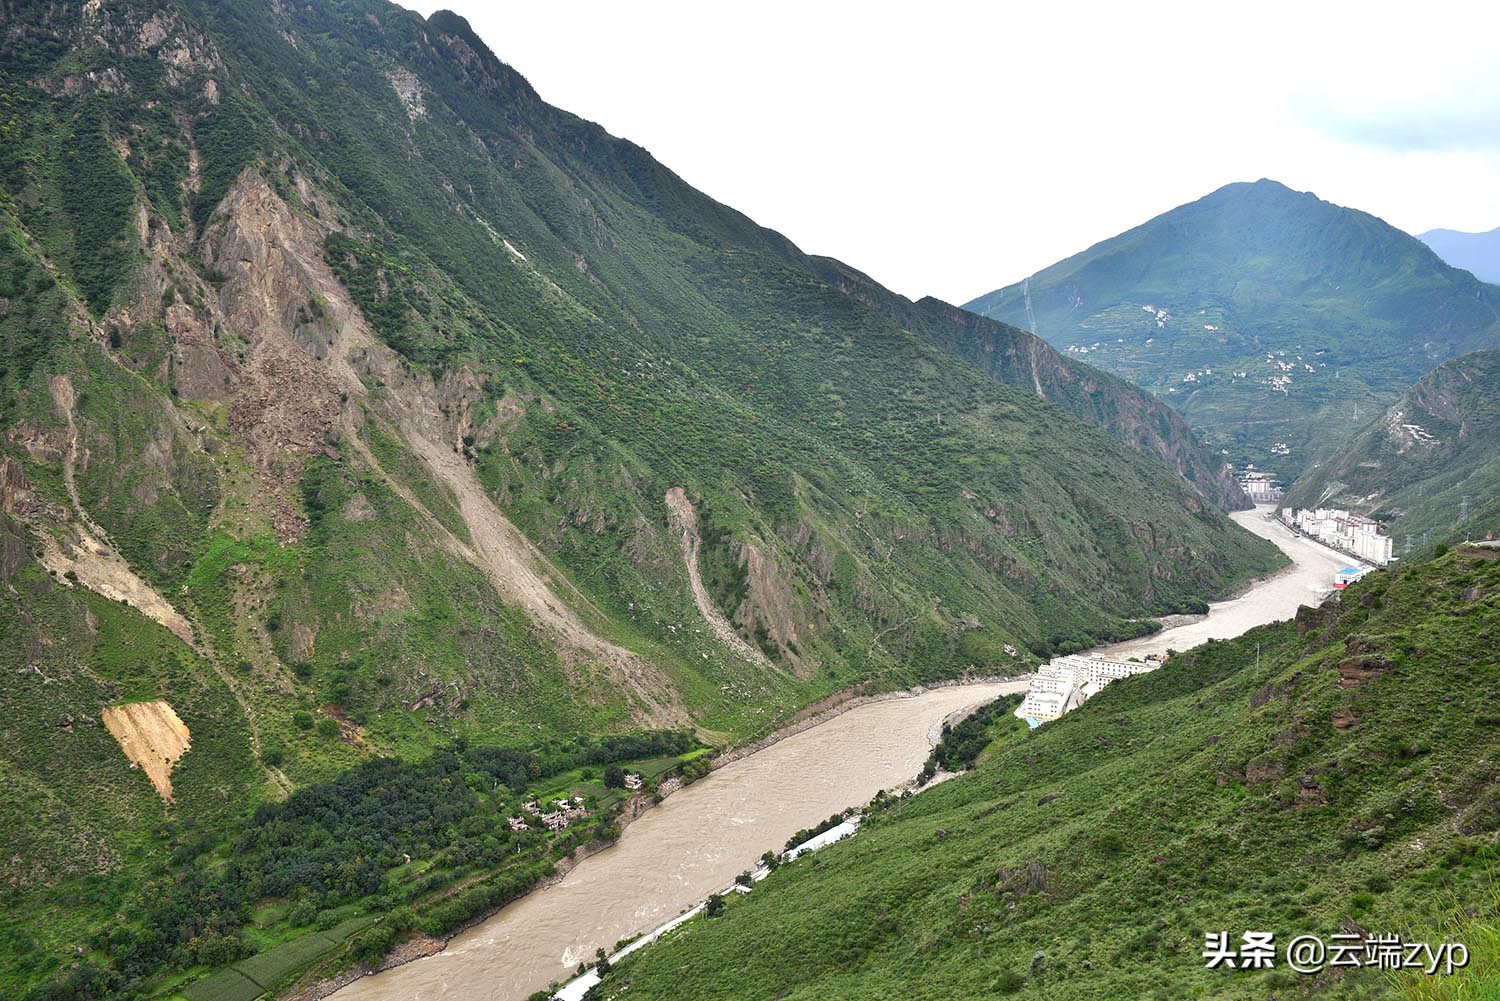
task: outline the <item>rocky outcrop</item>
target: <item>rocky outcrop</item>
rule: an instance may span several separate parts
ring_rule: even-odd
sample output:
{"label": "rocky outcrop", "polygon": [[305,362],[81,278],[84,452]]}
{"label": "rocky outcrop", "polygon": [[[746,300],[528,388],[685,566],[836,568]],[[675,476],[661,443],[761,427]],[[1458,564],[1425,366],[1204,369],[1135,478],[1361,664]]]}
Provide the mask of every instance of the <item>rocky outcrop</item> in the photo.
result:
{"label": "rocky outcrop", "polygon": [[[657,667],[595,634],[578,611],[600,614],[505,516],[478,480],[464,453],[464,438],[474,431],[469,416],[484,391],[481,380],[466,367],[453,368],[438,376],[408,368],[375,334],[323,257],[324,222],[295,211],[256,171],[247,169],[234,184],[205,231],[201,251],[204,262],[225,277],[216,297],[221,328],[247,347],[231,398],[230,431],[252,457],[256,470],[286,508],[301,460],[315,453],[336,454],[331,443],[344,442],[426,520],[444,549],[484,571],[501,597],[521,607],[558,640],[567,657],[603,661],[632,700],[641,722],[675,726],[687,722],[671,684]],[[467,535],[456,537],[359,439],[361,423],[372,418],[394,433],[450,493]],[[300,526],[279,522],[284,537],[298,537]]]}
{"label": "rocky outcrop", "polygon": [[734,622],[747,633],[763,638],[762,645],[773,644],[782,660],[792,664],[798,676],[809,676],[818,665],[808,650],[818,631],[818,624],[808,616],[803,603],[799,601],[776,556],[761,544],[749,542],[735,544],[737,562],[746,579],[746,597],[734,614]]}
{"label": "rocky outcrop", "polygon": [[[320,256],[321,235],[288,207],[256,171],[246,171],[230,190],[206,230],[199,251],[203,261],[225,277],[217,292],[216,312],[222,336],[244,344],[244,359],[229,394],[230,430],[268,486],[286,487],[300,471],[300,459],[325,449],[342,413],[341,396],[360,383],[354,371],[328,354],[336,337],[350,328],[353,309]],[[191,369],[193,384],[211,383],[218,372]],[[195,340],[201,326],[183,318],[177,328]],[[185,350],[197,350],[191,339]]]}
{"label": "rocky outcrop", "polygon": [[1393,666],[1391,662],[1385,658],[1377,655],[1364,655],[1347,658],[1338,665],[1339,685],[1343,690],[1359,687],[1375,677],[1388,673]]}

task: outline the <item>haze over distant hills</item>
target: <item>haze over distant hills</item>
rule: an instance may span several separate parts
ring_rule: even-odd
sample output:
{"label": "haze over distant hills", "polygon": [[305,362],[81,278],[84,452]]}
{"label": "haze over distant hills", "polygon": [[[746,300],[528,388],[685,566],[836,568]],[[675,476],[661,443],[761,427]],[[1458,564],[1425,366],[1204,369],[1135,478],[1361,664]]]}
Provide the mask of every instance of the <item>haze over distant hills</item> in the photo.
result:
{"label": "haze over distant hills", "polygon": [[1500,533],[1500,350],[1485,350],[1452,359],[1416,382],[1393,405],[1374,417],[1327,460],[1311,467],[1290,490],[1284,502],[1291,507],[1326,506],[1349,508],[1387,521],[1398,557],[1428,543],[1443,543],[1465,538],[1484,539]]}
{"label": "haze over distant hills", "polygon": [[975,299],[965,308],[1030,329],[1065,353],[1130,379],[1169,400],[1211,448],[1223,450],[1236,462],[1252,461],[1290,480],[1312,461],[1331,452],[1355,428],[1433,366],[1455,355],[1500,344],[1500,291],[1445,263],[1422,242],[1361,211],[1339,207],[1271,180],[1229,185],[1005,288]]}
{"label": "haze over distant hills", "polygon": [[1448,264],[1469,271],[1482,280],[1493,283],[1500,283],[1500,226],[1487,232],[1473,233],[1444,229],[1436,229],[1420,234],[1418,238],[1428,245]]}

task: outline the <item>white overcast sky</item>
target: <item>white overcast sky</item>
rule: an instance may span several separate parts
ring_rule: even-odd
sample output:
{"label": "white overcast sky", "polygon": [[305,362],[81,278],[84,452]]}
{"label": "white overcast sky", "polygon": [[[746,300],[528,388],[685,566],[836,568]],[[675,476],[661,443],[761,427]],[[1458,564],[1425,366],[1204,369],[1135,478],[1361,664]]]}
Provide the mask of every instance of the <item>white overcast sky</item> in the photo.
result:
{"label": "white overcast sky", "polygon": [[544,99],[640,144],[691,184],[793,239],[806,252],[835,256],[913,299],[927,293],[961,304],[1229,182],[1266,177],[1372,213],[1413,234],[1437,227],[1479,231],[1500,227],[1500,3],[1212,3],[862,3],[768,0],[753,4],[583,0],[532,3],[451,0],[416,6],[425,16],[444,6],[463,14],[499,57],[527,77]]}

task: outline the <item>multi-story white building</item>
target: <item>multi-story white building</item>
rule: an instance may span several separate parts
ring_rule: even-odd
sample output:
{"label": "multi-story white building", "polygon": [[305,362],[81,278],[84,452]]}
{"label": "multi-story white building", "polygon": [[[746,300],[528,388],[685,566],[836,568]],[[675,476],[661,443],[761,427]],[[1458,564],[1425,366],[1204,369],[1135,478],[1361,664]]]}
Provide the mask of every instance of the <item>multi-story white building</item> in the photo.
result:
{"label": "multi-story white building", "polygon": [[1393,554],[1391,538],[1381,532],[1380,526],[1370,518],[1341,509],[1316,508],[1283,511],[1282,516],[1284,521],[1297,530],[1331,547],[1348,553],[1377,566],[1382,566],[1391,562]]}
{"label": "multi-story white building", "polygon": [[1037,724],[1052,720],[1081,704],[1115,680],[1152,670],[1160,665],[1157,661],[1119,661],[1079,655],[1066,655],[1055,659],[1037,669],[1028,686],[1028,693],[1015,715]]}
{"label": "multi-story white building", "polygon": [[1277,482],[1270,474],[1255,470],[1252,464],[1236,475],[1237,479],[1249,498],[1256,503],[1276,503],[1280,501],[1284,492]]}

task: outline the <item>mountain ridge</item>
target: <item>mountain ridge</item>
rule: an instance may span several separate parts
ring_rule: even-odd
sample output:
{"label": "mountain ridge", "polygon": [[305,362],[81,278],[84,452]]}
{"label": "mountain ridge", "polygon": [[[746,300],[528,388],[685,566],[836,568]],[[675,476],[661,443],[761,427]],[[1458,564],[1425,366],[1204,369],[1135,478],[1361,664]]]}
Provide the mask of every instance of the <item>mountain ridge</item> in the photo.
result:
{"label": "mountain ridge", "polygon": [[1294,484],[1284,499],[1285,506],[1349,508],[1385,522],[1399,556],[1422,551],[1429,545],[1493,537],[1500,529],[1500,411],[1494,403],[1500,396],[1500,349],[1466,354],[1445,362],[1413,384],[1397,401],[1350,437],[1328,460],[1313,467]]}
{"label": "mountain ridge", "polygon": [[986,375],[1062,407],[1086,423],[1097,426],[1175,471],[1201,494],[1225,510],[1242,510],[1253,506],[1226,463],[1199,444],[1185,422],[1171,407],[1130,383],[1058,353],[1043,340],[1015,326],[973,314],[929,295],[913,301],[882,289],[864,275],[830,258],[817,258],[825,276],[835,285],[945,352],[974,366]]}
{"label": "mountain ridge", "polygon": [[1448,229],[1435,229],[1419,234],[1418,238],[1430,247],[1450,265],[1469,271],[1481,280],[1492,284],[1500,283],[1500,226],[1492,230],[1480,233],[1473,233]]}
{"label": "mountain ridge", "polygon": [[[453,14],[427,19],[374,0],[304,4],[123,1],[9,8],[0,81],[0,565],[0,737],[0,829],[24,864],[5,885],[0,992],[42,997],[64,980],[127,997],[248,958],[270,968],[300,947],[337,946],[397,910],[438,935],[524,891],[578,844],[610,836],[609,815],[556,837],[492,824],[505,800],[561,773],[611,799],[582,769],[661,755],[691,776],[691,754],[752,740],[808,704],[856,685],[889,690],[981,672],[1015,673],[1054,651],[1151,629],[1151,616],[1195,608],[1284,562],[1176,473],[1053,403],[995,379],[830,283],[790,242],[688,186],[639,147],[545,103]],[[98,721],[110,707],[160,702],[191,736],[170,770],[169,804]],[[370,843],[370,829],[317,832],[318,803],[381,803],[383,795],[419,811]],[[1198,448],[1141,402],[1149,439]],[[276,842],[283,819],[300,833],[290,848]],[[267,903],[268,878],[293,902]],[[942,316],[910,305],[931,331]]]}
{"label": "mountain ridge", "polygon": [[1493,288],[1442,262],[1425,244],[1370,215],[1264,180],[1231,184],[1095,245],[1026,279],[971,301],[965,308],[1013,323],[1026,324],[1028,293],[1039,333],[1056,347],[1147,386],[1178,409],[1210,448],[1227,450],[1234,461],[1271,469],[1287,480],[1337,447],[1355,409],[1388,405],[1405,386],[1445,358],[1500,343],[1500,317]]}

